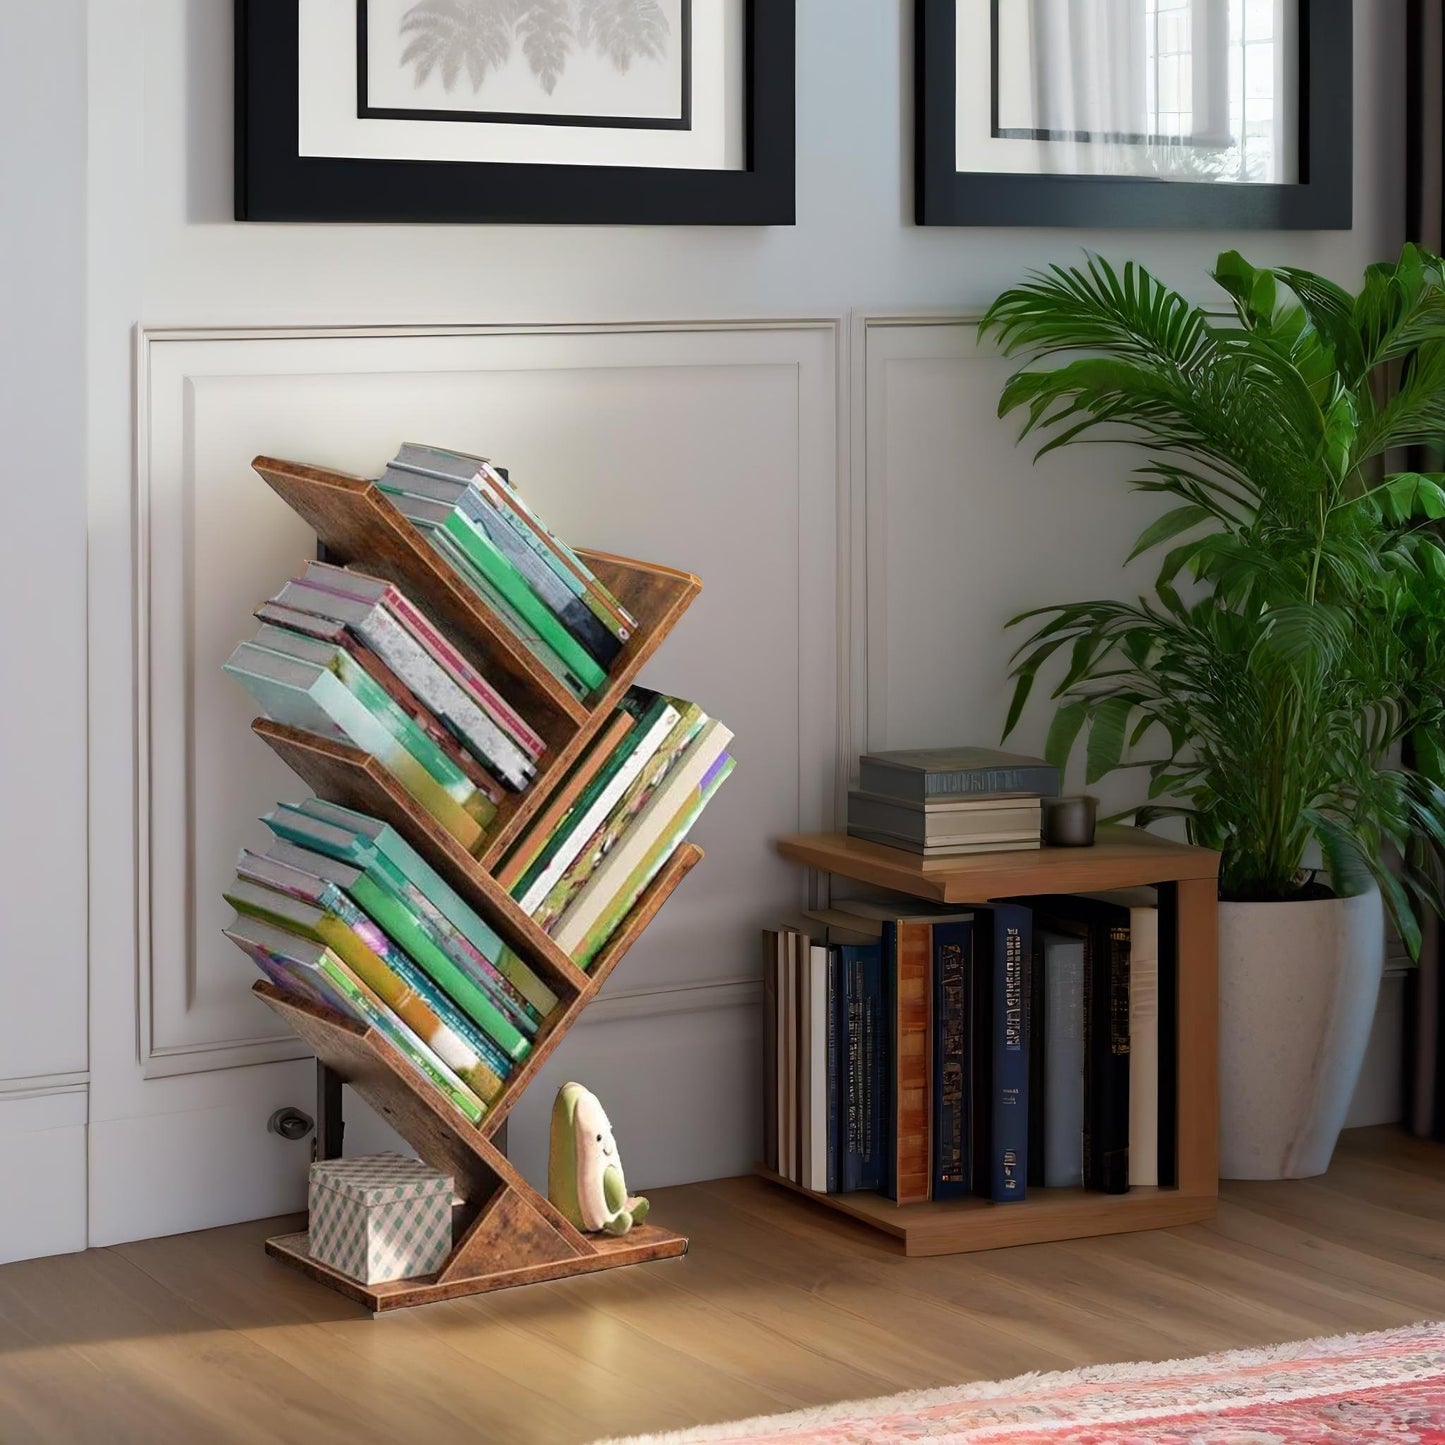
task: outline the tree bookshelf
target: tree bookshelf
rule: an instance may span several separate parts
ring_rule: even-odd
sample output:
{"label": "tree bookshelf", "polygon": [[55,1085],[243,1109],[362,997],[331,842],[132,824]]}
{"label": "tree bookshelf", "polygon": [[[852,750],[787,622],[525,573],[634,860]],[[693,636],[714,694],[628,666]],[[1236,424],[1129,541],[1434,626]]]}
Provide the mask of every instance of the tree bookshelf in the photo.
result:
{"label": "tree bookshelf", "polygon": [[681,1255],[688,1241],[648,1221],[621,1238],[588,1236],[575,1229],[507,1160],[495,1138],[512,1107],[651,919],[703,854],[687,842],[676,851],[587,970],[581,968],[526,914],[492,875],[503,856],[607,719],[701,588],[690,574],[599,553],[579,553],[638,621],[601,690],[584,704],[541,665],[479,598],[457,580],[374,483],[341,473],[260,456],[254,469],[313,529],[332,560],[397,584],[508,697],[547,743],[530,788],[503,800],[479,855],[468,853],[369,753],[261,718],[251,726],[318,796],[376,817],[393,826],[555,991],[560,1003],[540,1026],[530,1054],[507,1078],[503,1092],[476,1127],[451,1108],[379,1033],[258,981],[252,989],[310,1045],[324,1069],[349,1085],[392,1124],[426,1162],[452,1175],[463,1202],[456,1209],[453,1252],[435,1275],[376,1285],[361,1284],[310,1258],[306,1233],[272,1238],[267,1251],[378,1312],[522,1284]]}
{"label": "tree bookshelf", "polygon": [[1173,1080],[1161,1081],[1161,1110],[1172,1088],[1176,1126],[1175,1187],[1134,1187],[1121,1196],[1074,1189],[1028,1189],[1025,1200],[1000,1205],[978,1197],[900,1206],[876,1193],[817,1194],[759,1164],[757,1173],[898,1240],[907,1255],[942,1255],[1038,1242],[1173,1226],[1214,1218],[1218,1203],[1218,1141],[1217,854],[1130,828],[1105,827],[1093,847],[1032,849],[929,859],[840,834],[795,835],[778,841],[782,855],[822,872],[941,904],[985,904],[992,900],[1155,886],[1159,892],[1161,940],[1171,927],[1175,943],[1176,1068]]}

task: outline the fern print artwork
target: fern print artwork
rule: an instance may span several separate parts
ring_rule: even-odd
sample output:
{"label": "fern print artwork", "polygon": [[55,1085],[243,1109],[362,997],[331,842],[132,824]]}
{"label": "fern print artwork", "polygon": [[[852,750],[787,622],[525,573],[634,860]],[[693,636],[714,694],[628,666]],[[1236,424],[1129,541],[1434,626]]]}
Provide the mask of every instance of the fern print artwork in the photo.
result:
{"label": "fern print artwork", "polygon": [[527,119],[628,118],[630,124],[677,124],[685,118],[689,0],[367,0],[367,79],[370,104],[389,111],[444,112],[452,118],[525,114]]}

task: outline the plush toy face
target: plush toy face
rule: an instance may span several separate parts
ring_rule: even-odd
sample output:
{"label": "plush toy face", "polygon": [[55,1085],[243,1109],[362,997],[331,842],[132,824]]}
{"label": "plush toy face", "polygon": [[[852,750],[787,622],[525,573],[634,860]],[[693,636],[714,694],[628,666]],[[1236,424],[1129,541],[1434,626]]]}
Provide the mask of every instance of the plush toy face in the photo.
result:
{"label": "plush toy face", "polygon": [[611,1124],[599,1100],[591,1092],[583,1092],[578,1097],[574,1119],[579,1144],[588,1156],[595,1158],[599,1155],[606,1160],[614,1160],[617,1152]]}

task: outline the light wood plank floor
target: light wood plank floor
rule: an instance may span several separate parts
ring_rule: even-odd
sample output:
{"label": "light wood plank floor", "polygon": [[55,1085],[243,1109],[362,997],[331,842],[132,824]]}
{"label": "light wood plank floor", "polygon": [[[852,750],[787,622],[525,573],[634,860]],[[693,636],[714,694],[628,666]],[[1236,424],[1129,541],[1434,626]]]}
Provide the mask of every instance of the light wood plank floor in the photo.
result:
{"label": "light wood plank floor", "polygon": [[930,1386],[1103,1361],[1167,1357],[1445,1317],[1445,1149],[1381,1128],[1347,1134],[1330,1174],[1313,1182],[1226,1185],[1217,1224],[939,1259],[903,1260],[866,1230],[749,1178],[656,1191],[657,1217],[693,1237],[687,1259],[403,1312],[376,1320],[260,1253],[276,1220],[0,1267],[0,1442],[88,1443],[409,1441],[574,1442]]}

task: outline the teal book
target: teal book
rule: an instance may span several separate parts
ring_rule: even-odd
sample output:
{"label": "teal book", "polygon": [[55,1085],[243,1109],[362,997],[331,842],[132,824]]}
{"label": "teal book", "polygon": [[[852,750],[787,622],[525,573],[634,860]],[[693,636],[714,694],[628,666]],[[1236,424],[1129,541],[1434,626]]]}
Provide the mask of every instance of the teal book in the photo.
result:
{"label": "teal book", "polygon": [[583,680],[571,670],[541,636],[511,605],[484,574],[477,570],[467,556],[443,528],[417,523],[425,539],[460,579],[470,587],[546,669],[582,700],[589,696],[589,690]]}
{"label": "teal book", "polygon": [[[314,934],[261,910],[259,915],[308,937],[317,937],[334,948],[392,1009],[412,1027],[489,1104],[500,1093],[507,1068],[498,1071],[493,1056],[496,1047],[485,1044],[475,1025],[456,1009],[448,997],[344,887],[346,880],[357,886],[357,870],[280,842],[265,857],[243,848],[237,860],[237,878],[332,915],[360,938],[386,969],[420,1001],[420,1010],[410,999],[396,997],[396,989],[383,978],[379,987],[323,933]],[[333,880],[314,870],[328,864],[351,877]],[[240,912],[258,912],[227,897]],[[287,857],[278,856],[274,849],[286,849]]]}
{"label": "teal book", "polygon": [[516,519],[503,514],[476,485],[389,468],[376,485],[394,496],[413,497],[448,505],[463,513],[512,564],[528,586],[604,670],[613,663],[624,643],[608,630],[560,576],[532,549],[513,524]]}
{"label": "teal book", "polygon": [[[281,804],[272,816],[290,816],[293,830],[306,823],[321,825],[322,842],[309,843],[304,835],[291,840],[360,866],[373,859],[403,894],[412,890],[461,934],[513,984],[543,1019],[558,1006],[558,997],[535,973],[389,825],[366,815],[314,797],[297,807]],[[268,826],[278,829],[267,817]]]}
{"label": "teal book", "polygon": [[253,641],[255,646],[326,668],[335,674],[402,747],[413,754],[451,798],[485,825],[496,810],[468,777],[358,662],[344,643],[338,644],[303,635],[271,623],[263,623]]}
{"label": "teal book", "polygon": [[440,528],[517,612],[591,691],[605,684],[607,672],[577,640],[527,582],[525,578],[485,532],[459,508],[413,496],[392,494],[403,514],[411,520]]}
{"label": "teal book", "polygon": [[[394,945],[393,951],[414,961],[415,955],[406,948],[407,941],[419,952],[427,952],[428,942],[435,943],[422,920],[377,868],[367,871],[287,840],[279,830],[267,851],[266,863],[282,865],[292,872],[313,875],[320,886],[340,888]],[[513,1060],[417,965],[411,972],[425,978],[441,1016],[503,1080],[513,1067]],[[272,821],[273,830],[282,826]]]}
{"label": "teal book", "polygon": [[262,954],[296,976],[302,990],[341,997],[347,1006],[338,1010],[376,1028],[417,1072],[427,1078],[470,1122],[479,1124],[485,1113],[485,1105],[448,1065],[360,981],[331,949],[259,919],[239,916],[223,933],[255,959]]}
{"label": "teal book", "polygon": [[483,830],[474,817],[455,801],[418,760],[332,671],[318,664],[288,657],[245,642],[236,648],[224,668],[243,683],[267,716],[280,723],[346,743],[376,757],[414,799],[471,853],[482,843]]}
{"label": "teal book", "polygon": [[494,466],[489,459],[408,442],[388,466],[388,474],[398,477],[415,476],[465,482],[479,490],[513,521],[514,526],[543,561],[550,566],[621,642],[626,641],[638,624],[614,593],[601,582],[582,558],[543,522],[511,482],[504,469]]}

